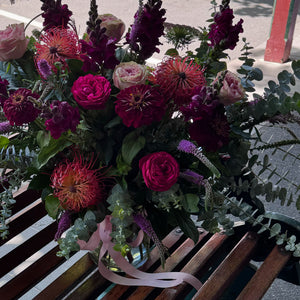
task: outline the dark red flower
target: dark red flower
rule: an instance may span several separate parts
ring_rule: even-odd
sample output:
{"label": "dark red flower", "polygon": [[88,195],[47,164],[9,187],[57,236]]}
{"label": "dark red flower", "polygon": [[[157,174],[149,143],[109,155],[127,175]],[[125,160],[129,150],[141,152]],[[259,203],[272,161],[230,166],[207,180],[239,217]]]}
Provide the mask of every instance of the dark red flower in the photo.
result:
{"label": "dark red flower", "polygon": [[2,79],[0,76],[0,106],[2,106],[2,108],[5,101],[8,97],[8,94],[7,87],[9,84],[9,83],[6,79]]}
{"label": "dark red flower", "polygon": [[64,4],[64,5],[61,4],[61,0],[41,0],[41,2],[43,2],[41,9],[43,12],[42,16],[44,19],[43,25],[45,28],[47,30],[53,27],[62,27],[66,28],[67,27],[71,17],[72,13],[68,8],[68,5]]}
{"label": "dark red flower", "polygon": [[131,27],[130,31],[126,36],[126,41],[136,53],[138,53],[140,58],[144,60],[152,56],[153,52],[159,52],[158,45],[160,45],[159,38],[163,35],[164,31],[164,24],[165,18],[163,18],[166,12],[165,9],[161,9],[162,1],[158,0],[149,0],[142,9],[137,11],[134,17],[134,23]]}
{"label": "dark red flower", "polygon": [[40,95],[32,93],[30,90],[24,88],[20,88],[12,93],[8,99],[4,103],[3,110],[7,119],[8,119],[11,125],[15,125],[20,126],[24,124],[32,122],[36,119],[39,114],[40,110],[36,108],[33,102],[34,99],[38,99]]}
{"label": "dark red flower", "polygon": [[229,49],[233,50],[239,40],[239,33],[243,32],[242,24],[243,22],[242,18],[234,27],[232,23],[234,17],[233,14],[233,10],[228,7],[224,8],[214,16],[214,23],[211,25],[209,35],[208,35],[211,42],[210,46],[215,47],[213,46],[218,46],[224,50]]}
{"label": "dark red flower", "polygon": [[132,126],[136,128],[140,127],[144,125],[149,125],[155,121],[160,121],[164,115],[166,107],[164,98],[158,91],[157,89],[152,87],[148,85],[137,85],[122,90],[117,96],[117,100],[115,103],[115,109],[116,113],[120,116],[124,124],[129,127]]}
{"label": "dark red flower", "polygon": [[139,161],[139,168],[141,169],[142,173],[146,186],[150,189],[154,191],[166,191],[170,189],[177,181],[179,174],[179,165],[175,158],[166,152],[157,152],[146,155]]}
{"label": "dark red flower", "polygon": [[196,64],[193,60],[187,61],[190,59],[187,57],[182,60],[179,56],[170,58],[169,58],[161,63],[154,71],[151,78],[148,79],[155,84],[159,85],[159,88],[167,100],[168,99],[173,99],[176,105],[178,106],[189,103],[191,100],[192,92],[195,87],[201,87],[207,84],[202,70],[200,66]]}
{"label": "dark red flower", "polygon": [[51,135],[54,139],[58,139],[62,133],[68,131],[69,129],[73,132],[75,132],[76,128],[80,121],[80,116],[78,107],[74,108],[66,102],[54,101],[51,105],[51,117],[45,121],[46,129],[50,131]]}

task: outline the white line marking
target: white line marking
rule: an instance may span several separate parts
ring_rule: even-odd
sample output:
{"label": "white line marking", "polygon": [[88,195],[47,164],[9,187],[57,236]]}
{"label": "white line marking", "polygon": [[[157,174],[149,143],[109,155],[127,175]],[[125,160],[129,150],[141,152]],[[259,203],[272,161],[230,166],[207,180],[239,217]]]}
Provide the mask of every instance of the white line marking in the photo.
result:
{"label": "white line marking", "polygon": [[[0,15],[26,24],[30,22],[31,19],[25,17],[12,13],[0,9]],[[44,28],[43,27],[42,23],[38,22],[34,20],[34,21],[31,22],[30,25],[34,26],[40,29]]]}

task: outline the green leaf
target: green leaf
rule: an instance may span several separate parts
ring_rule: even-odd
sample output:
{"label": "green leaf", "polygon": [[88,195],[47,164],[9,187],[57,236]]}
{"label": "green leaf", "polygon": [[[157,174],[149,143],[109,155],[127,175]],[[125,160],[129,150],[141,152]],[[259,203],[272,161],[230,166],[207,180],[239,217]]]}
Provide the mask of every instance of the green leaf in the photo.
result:
{"label": "green leaf", "polygon": [[292,68],[296,77],[299,79],[300,79],[300,60],[296,61],[293,61],[291,67],[292,65]]}
{"label": "green leaf", "polygon": [[196,226],[192,220],[191,219],[188,213],[186,213],[183,211],[181,211],[173,209],[172,212],[176,220],[178,225],[187,237],[191,238],[194,242],[195,244],[198,242],[199,238],[199,232]]}
{"label": "green leaf", "polygon": [[28,189],[41,190],[49,186],[50,182],[50,176],[45,174],[38,174],[32,178],[28,187]]}
{"label": "green leaf", "polygon": [[170,48],[172,49],[168,49],[165,53],[165,55],[174,56],[175,56],[179,55],[178,51],[174,48]]}
{"label": "green leaf", "polygon": [[48,195],[45,199],[45,206],[46,210],[50,217],[53,217],[51,218],[56,219],[57,215],[60,205],[59,199],[56,197],[52,195]]}
{"label": "green leaf", "polygon": [[37,133],[37,142],[40,148],[46,147],[49,143],[51,138],[50,132],[45,131],[41,130]]}
{"label": "green leaf", "polygon": [[50,159],[55,156],[55,155],[71,145],[72,145],[72,142],[66,139],[66,137],[62,136],[58,139],[53,139],[52,137],[48,145],[42,148],[38,156],[37,162],[38,164],[38,168],[40,168],[46,164],[49,160]]}
{"label": "green leaf", "polygon": [[199,200],[199,196],[195,194],[185,194],[184,201],[183,200],[183,205],[186,211],[187,211],[191,213],[195,213],[199,212],[198,204]]}
{"label": "green leaf", "polygon": [[128,164],[129,165],[131,165],[132,161],[137,154],[145,145],[146,139],[142,136],[136,131],[132,131],[134,132],[129,133],[124,139],[122,146],[122,155],[124,162]]}
{"label": "green leaf", "polygon": [[9,140],[8,138],[4,136],[0,136],[0,149],[5,148],[9,145]]}

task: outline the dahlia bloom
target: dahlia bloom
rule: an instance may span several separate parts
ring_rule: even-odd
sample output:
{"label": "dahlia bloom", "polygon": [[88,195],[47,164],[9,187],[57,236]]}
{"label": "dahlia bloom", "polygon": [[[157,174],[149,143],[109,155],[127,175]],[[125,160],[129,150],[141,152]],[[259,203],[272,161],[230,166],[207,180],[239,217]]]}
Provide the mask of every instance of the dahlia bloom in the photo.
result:
{"label": "dahlia bloom", "polygon": [[51,185],[54,190],[53,194],[58,198],[62,207],[66,210],[76,211],[77,212],[84,208],[94,205],[100,202],[103,196],[103,183],[100,176],[99,170],[92,169],[94,163],[92,162],[86,163],[81,156],[77,155],[73,161],[66,160],[58,165],[54,170],[51,176]]}
{"label": "dahlia bloom", "polygon": [[134,51],[138,53],[140,58],[144,60],[152,56],[153,52],[159,52],[157,46],[161,44],[159,41],[160,36],[164,35],[164,24],[165,18],[163,18],[166,12],[165,9],[161,9],[162,1],[158,0],[149,0],[144,6],[143,8],[138,10],[133,18],[135,19],[130,31],[126,36],[126,41]]}
{"label": "dahlia bloom", "polygon": [[7,87],[9,84],[9,83],[6,79],[2,79],[0,76],[0,106],[2,106],[2,108],[5,101],[8,97],[8,94]]}
{"label": "dahlia bloom", "polygon": [[80,121],[80,116],[78,107],[74,108],[66,102],[54,101],[51,105],[51,117],[45,121],[46,129],[50,131],[51,135],[54,139],[58,139],[62,133],[68,131],[69,129],[73,132],[75,132],[76,128]]}
{"label": "dahlia bloom", "polygon": [[61,4],[61,0],[41,0],[43,3],[41,10],[44,11],[42,15],[44,19],[43,25],[47,30],[53,27],[62,27],[66,28],[70,20],[72,13],[68,8],[68,5],[64,4],[64,5]]}
{"label": "dahlia bloom", "polygon": [[20,126],[26,123],[32,122],[38,117],[40,110],[36,108],[34,104],[30,98],[38,99],[40,95],[32,93],[30,90],[24,88],[20,88],[11,94],[9,98],[4,102],[3,109],[4,113],[6,117],[9,121],[11,125],[15,125]]}
{"label": "dahlia bloom", "polygon": [[233,14],[233,10],[228,7],[223,9],[214,16],[214,23],[211,25],[209,35],[208,35],[211,42],[210,46],[215,47],[213,46],[218,46],[224,50],[229,49],[233,50],[239,40],[239,33],[243,32],[242,24],[243,22],[242,18],[236,25],[232,26],[232,21],[234,17]]}
{"label": "dahlia bloom", "polygon": [[35,56],[35,60],[37,63],[41,60],[45,59],[50,66],[51,66],[53,71],[57,71],[54,64],[59,61],[66,68],[66,59],[80,59],[80,47],[77,34],[72,30],[70,29],[54,27],[42,34],[40,38],[40,42],[35,44],[37,51]]}
{"label": "dahlia bloom", "polygon": [[152,75],[150,79],[153,83],[159,85],[159,88],[167,100],[168,99],[173,99],[176,105],[178,106],[189,103],[191,100],[192,93],[195,87],[201,87],[207,84],[204,76],[203,71],[200,66],[196,64],[192,60],[188,62],[188,56],[182,60],[179,56],[169,58],[161,63],[155,70]]}
{"label": "dahlia bloom", "polygon": [[133,126],[135,129],[144,125],[150,125],[152,122],[161,120],[165,113],[166,107],[164,99],[157,89],[152,87],[148,85],[137,85],[127,88],[123,89],[117,96],[117,100],[115,103],[115,109],[116,113],[120,116],[124,124],[128,127]]}

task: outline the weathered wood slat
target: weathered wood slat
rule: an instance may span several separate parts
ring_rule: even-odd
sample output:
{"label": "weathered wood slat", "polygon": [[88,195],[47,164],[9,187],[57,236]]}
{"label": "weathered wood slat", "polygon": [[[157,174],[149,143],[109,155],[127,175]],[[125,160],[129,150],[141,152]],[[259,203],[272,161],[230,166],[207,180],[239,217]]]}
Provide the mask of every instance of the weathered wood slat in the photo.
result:
{"label": "weathered wood slat", "polygon": [[239,272],[249,261],[258,241],[258,235],[252,232],[248,232],[240,241],[234,248],[226,258],[208,279],[200,290],[196,294],[193,298],[193,300],[215,300],[219,299],[222,294]]}
{"label": "weathered wood slat", "polygon": [[[225,234],[215,233],[205,244],[191,259],[181,271],[184,272],[189,273],[195,276],[204,266],[207,262],[219,248],[227,238]],[[172,288],[164,289],[161,293],[155,300],[162,300],[166,299],[170,300],[174,299],[184,292],[188,284],[184,282],[184,283]]]}
{"label": "weathered wood slat", "polygon": [[283,247],[275,246],[272,251],[254,275],[240,294],[236,300],[250,300],[257,299],[257,300],[261,299],[268,289],[274,280],[278,275],[280,271],[288,261],[291,256],[291,252],[286,252]]}

